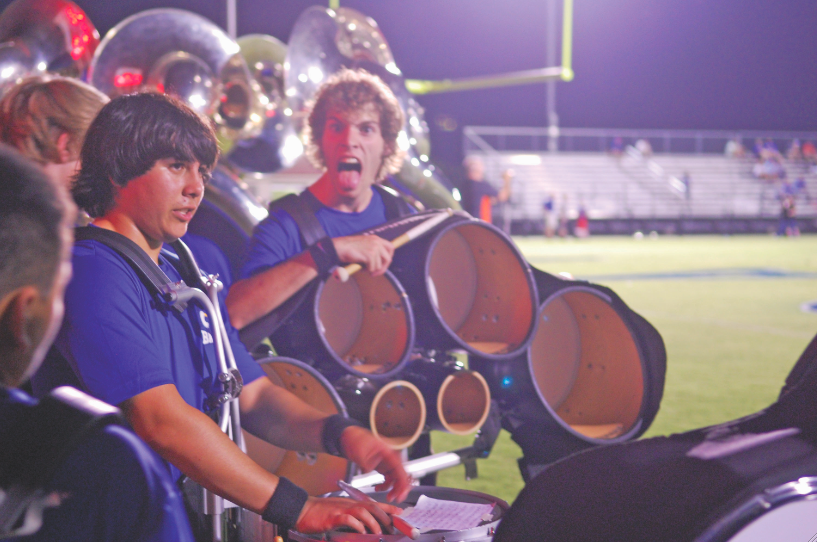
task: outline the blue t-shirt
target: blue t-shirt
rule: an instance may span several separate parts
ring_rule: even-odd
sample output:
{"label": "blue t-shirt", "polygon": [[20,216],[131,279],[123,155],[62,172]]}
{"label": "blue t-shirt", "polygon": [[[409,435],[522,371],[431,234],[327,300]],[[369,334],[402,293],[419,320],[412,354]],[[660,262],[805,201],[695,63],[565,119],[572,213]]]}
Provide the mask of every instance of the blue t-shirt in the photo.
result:
{"label": "blue t-shirt", "polygon": [[[170,478],[165,463],[132,432],[121,426],[111,425],[92,433],[70,454],[49,483],[47,490],[70,494],[58,507],[44,510],[44,525],[33,535],[10,539],[31,542],[45,541],[78,542],[113,542],[125,540],[140,542],[168,541],[193,542],[193,538],[181,498]],[[37,403],[21,391],[0,387],[0,436],[0,445],[25,411]]]}
{"label": "blue t-shirt", "polygon": [[[222,388],[217,379],[219,371],[213,340],[213,330],[206,312],[194,301],[181,313],[157,304],[130,265],[111,249],[95,241],[80,241],[74,245],[73,261],[74,275],[66,291],[64,323],[54,344],[69,363],[87,392],[103,401],[116,405],[147,390],[166,384],[174,384],[185,403],[205,412],[208,395]],[[226,309],[221,303],[221,311],[226,322],[236,362],[246,385],[265,374],[248,353],[230,324]],[[160,255],[160,267],[173,282],[181,279],[177,271],[164,257]],[[50,368],[44,366],[38,373],[45,371]],[[173,468],[174,479],[179,475]]]}
{"label": "blue t-shirt", "polygon": [[[287,212],[279,209],[272,213],[255,227],[249,246],[247,261],[242,272],[242,278],[248,278],[277,265],[300,253],[305,249],[302,245],[297,224]],[[377,190],[373,190],[373,196],[368,206],[362,212],[343,212],[323,206],[315,213],[316,217],[330,238],[342,237],[356,234],[379,225],[387,221],[385,208],[382,197]]]}

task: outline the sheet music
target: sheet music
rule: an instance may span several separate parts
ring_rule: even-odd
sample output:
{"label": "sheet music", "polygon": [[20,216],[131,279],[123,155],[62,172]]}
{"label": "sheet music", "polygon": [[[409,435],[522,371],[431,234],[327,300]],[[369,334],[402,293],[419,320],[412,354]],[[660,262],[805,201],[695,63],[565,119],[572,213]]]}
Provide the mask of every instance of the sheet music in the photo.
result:
{"label": "sheet music", "polygon": [[483,516],[492,512],[495,504],[480,504],[434,499],[422,495],[415,506],[411,511],[401,515],[408,523],[420,529],[427,530],[450,530],[457,531],[477,527],[483,520]]}

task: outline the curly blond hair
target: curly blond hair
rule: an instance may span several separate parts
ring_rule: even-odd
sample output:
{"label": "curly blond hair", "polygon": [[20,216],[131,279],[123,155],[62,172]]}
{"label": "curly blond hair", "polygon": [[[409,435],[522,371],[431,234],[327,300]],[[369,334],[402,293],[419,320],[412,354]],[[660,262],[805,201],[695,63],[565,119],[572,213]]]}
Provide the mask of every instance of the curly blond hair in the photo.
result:
{"label": "curly blond hair", "polygon": [[0,140],[15,148],[28,158],[42,164],[61,162],[57,142],[62,133],[68,133],[68,151],[72,157],[78,157],[87,129],[100,110],[109,101],[106,96],[91,86],[74,79],[56,76],[36,76],[25,80],[7,90],[0,101]]}
{"label": "curly blond hair", "polygon": [[306,154],[316,167],[326,168],[325,159],[320,143],[322,139],[328,113],[334,111],[344,113],[358,110],[369,104],[373,104],[380,114],[380,129],[385,145],[384,157],[375,179],[380,182],[387,174],[398,172],[402,165],[405,153],[399,146],[397,141],[404,124],[405,117],[400,105],[391,89],[378,77],[362,69],[354,70],[344,68],[326,80],[319,88],[314,99],[307,108],[308,120],[305,130]]}

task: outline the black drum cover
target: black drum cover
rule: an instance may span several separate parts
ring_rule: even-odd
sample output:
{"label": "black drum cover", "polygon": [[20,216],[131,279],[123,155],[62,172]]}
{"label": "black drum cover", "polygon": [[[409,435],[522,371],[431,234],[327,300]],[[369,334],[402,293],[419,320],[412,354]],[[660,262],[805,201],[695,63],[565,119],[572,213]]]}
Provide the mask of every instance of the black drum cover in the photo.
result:
{"label": "black drum cover", "polygon": [[[681,434],[613,445],[585,451],[548,466],[523,489],[498,530],[496,542],[598,540],[715,542],[730,540],[734,534],[773,508],[773,504],[785,504],[795,499],[812,500],[817,496],[817,344],[816,336],[796,366],[780,399],[765,410],[738,420]],[[790,540],[781,531],[778,540]]]}
{"label": "black drum cover", "polygon": [[568,454],[593,446],[627,441],[636,438],[645,432],[657,414],[663,390],[666,367],[666,355],[662,339],[654,327],[632,310],[609,288],[581,281],[565,280],[533,268],[540,299],[537,329],[528,350],[511,360],[497,361],[478,356],[469,356],[469,366],[485,376],[503,412],[503,424],[523,450],[524,456],[520,463],[526,481],[539,468]]}

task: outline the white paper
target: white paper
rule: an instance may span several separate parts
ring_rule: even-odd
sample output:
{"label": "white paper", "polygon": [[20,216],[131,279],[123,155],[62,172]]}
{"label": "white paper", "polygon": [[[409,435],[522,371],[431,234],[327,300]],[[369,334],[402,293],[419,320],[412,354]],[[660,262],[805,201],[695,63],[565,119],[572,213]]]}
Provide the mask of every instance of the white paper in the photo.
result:
{"label": "white paper", "polygon": [[456,531],[473,528],[480,524],[484,515],[491,513],[495,504],[480,504],[434,499],[422,495],[412,510],[408,513],[404,512],[401,517],[417,528],[425,530],[449,530]]}

